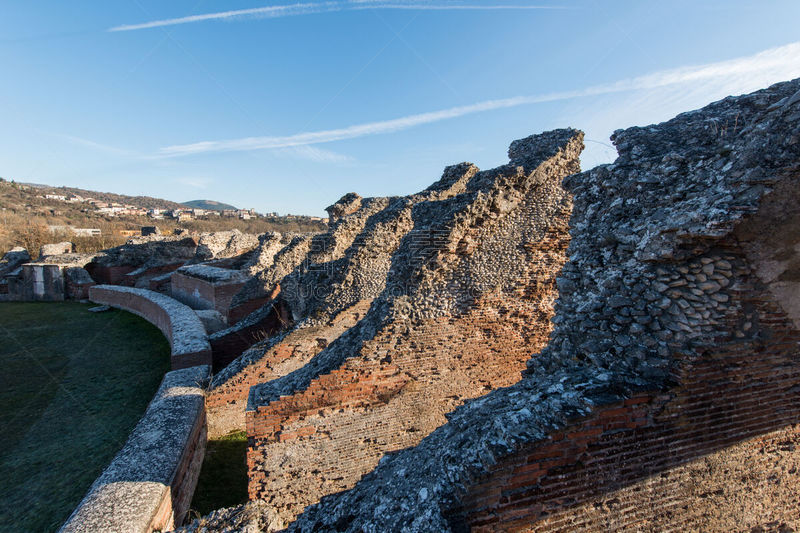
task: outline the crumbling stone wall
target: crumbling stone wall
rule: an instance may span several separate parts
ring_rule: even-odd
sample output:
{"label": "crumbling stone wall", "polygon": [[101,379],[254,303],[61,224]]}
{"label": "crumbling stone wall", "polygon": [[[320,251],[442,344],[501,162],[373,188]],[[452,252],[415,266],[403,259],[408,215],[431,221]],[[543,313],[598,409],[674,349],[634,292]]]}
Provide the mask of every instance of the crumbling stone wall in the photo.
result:
{"label": "crumbling stone wall", "polygon": [[14,275],[7,276],[8,290],[8,299],[12,301],[63,301],[65,297],[64,273],[58,264],[27,263],[22,265]]}
{"label": "crumbling stone wall", "polygon": [[493,392],[456,410],[445,424],[415,447],[389,456],[351,490],[331,496],[308,508],[289,530],[413,531],[526,530],[690,529],[716,531],[798,528],[800,520],[797,504],[800,408],[800,330],[794,305],[796,207],[790,207],[785,218],[773,208],[796,205],[800,192],[800,79],[745,96],[726,99],[662,124],[614,133],[618,161],[564,180],[574,196],[569,262],[560,277],[555,330],[547,347],[529,361],[525,378],[516,385]]}
{"label": "crumbling stone wall", "polygon": [[174,298],[196,309],[213,309],[226,316],[232,299],[248,279],[248,275],[243,271],[226,269],[202,264],[182,266],[171,274],[171,293]]}
{"label": "crumbling stone wall", "polygon": [[[285,375],[302,367],[343,333],[356,324],[369,308],[370,301],[357,304],[332,318],[329,323],[288,330],[254,344],[232,362],[215,375],[206,400],[209,423],[209,436],[212,438],[246,428],[245,411],[250,388],[259,383],[264,383]],[[213,347],[217,339],[213,335],[210,340]],[[216,347],[215,352],[226,351]]]}
{"label": "crumbling stone wall", "polygon": [[272,301],[280,292],[280,281],[303,264],[309,253],[312,239],[312,235],[294,235],[268,234],[253,254],[253,262],[249,267],[252,271],[265,264],[263,270],[257,272],[232,299],[228,317],[229,323],[234,324],[241,319]]}
{"label": "crumbling stone wall", "polygon": [[[362,198],[352,192],[327,209],[336,214],[328,232],[317,235],[282,236],[278,234],[266,234],[251,258],[250,269],[262,264],[268,266],[250,279],[232,301],[229,317],[232,327],[210,337],[215,353],[215,365],[229,362],[228,354],[238,354],[253,344],[252,333],[267,332],[273,323],[272,316],[278,316],[286,334],[256,345],[217,378],[209,397],[211,432],[244,428],[244,410],[250,386],[282,376],[299,368],[363,317],[374,298],[384,290],[393,255],[412,226],[410,219],[413,206],[429,200],[446,198],[462,190],[465,183],[478,169],[470,165],[461,165],[447,170],[439,182],[422,193],[402,198]],[[245,319],[241,317],[245,311],[250,312]]]}
{"label": "crumbling stone wall", "polygon": [[[448,168],[439,182],[420,194],[385,202],[383,209],[368,217],[361,234],[328,271],[311,269],[301,282],[309,287],[332,280],[312,297],[299,302],[312,324],[354,301],[363,301],[380,288],[365,317],[296,372],[251,388],[247,418],[251,498],[266,499],[281,523],[287,523],[306,506],[327,494],[350,487],[388,452],[414,445],[446,420],[444,415],[466,400],[517,381],[531,352],[543,348],[550,330],[556,275],[564,262],[568,238],[566,226],[572,202],[559,184],[563,177],[578,170],[577,156],[582,148],[582,134],[573,130],[559,130],[513,143],[509,151],[510,164],[483,173],[469,163]],[[340,222],[361,212],[344,213]],[[339,203],[353,203],[349,195]]]}
{"label": "crumbling stone wall", "polygon": [[222,258],[229,258],[242,255],[255,249],[259,243],[259,238],[257,235],[244,233],[234,228],[233,230],[200,234],[197,240],[197,247],[195,254],[194,261],[199,262]]}
{"label": "crumbling stone wall", "polygon": [[175,270],[195,257],[198,242],[191,237],[171,236],[155,236],[132,238],[126,244],[106,250],[97,255],[85,268],[98,283],[118,285],[135,286],[140,279],[145,283],[151,278]]}
{"label": "crumbling stone wall", "polygon": [[75,247],[73,243],[68,241],[58,242],[60,243],[45,244],[40,247],[39,256],[39,260],[42,261],[48,256],[55,255],[70,254],[75,251]]}
{"label": "crumbling stone wall", "polygon": [[9,279],[20,276],[21,272],[20,266],[25,263],[30,261],[31,257],[25,248],[21,247],[14,247],[3,255],[0,261],[0,301],[5,301],[10,299],[9,292]]}

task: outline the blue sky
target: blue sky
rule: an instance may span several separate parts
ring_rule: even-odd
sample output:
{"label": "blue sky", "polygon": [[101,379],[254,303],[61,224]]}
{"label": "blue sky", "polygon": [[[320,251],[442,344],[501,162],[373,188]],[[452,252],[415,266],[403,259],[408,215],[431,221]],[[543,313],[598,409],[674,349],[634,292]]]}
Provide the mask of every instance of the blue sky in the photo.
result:
{"label": "blue sky", "polygon": [[179,202],[203,197],[261,210],[317,215],[347,191],[371,195],[407,194],[421,190],[439,177],[444,166],[466,160],[487,169],[505,162],[510,141],[555,127],[574,126],[588,133],[583,168],[614,160],[608,137],[614,129],[657,122],[730,94],[739,94],[800,75],[800,1],[598,0],[588,1],[364,0],[277,2],[196,0],[92,2],[78,1],[1,2],[0,7],[0,176],[18,180],[162,197]]}

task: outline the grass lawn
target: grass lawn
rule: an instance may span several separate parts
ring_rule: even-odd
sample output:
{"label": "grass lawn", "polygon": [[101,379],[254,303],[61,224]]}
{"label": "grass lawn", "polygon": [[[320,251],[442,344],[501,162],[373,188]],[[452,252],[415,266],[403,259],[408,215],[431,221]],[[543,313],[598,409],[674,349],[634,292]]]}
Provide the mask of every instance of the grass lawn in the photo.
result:
{"label": "grass lawn", "polygon": [[126,312],[115,310],[102,313],[88,313],[89,304],[66,303],[0,303],[0,462],[0,531],[31,532],[54,531],[63,523],[97,477],[124,444],[169,368],[169,345],[159,330],[141,318]]}
{"label": "grass lawn", "polygon": [[246,459],[247,440],[245,431],[231,433],[221,438],[208,441],[206,454],[190,510],[191,519],[206,515],[214,510],[224,507],[229,507],[244,503],[248,500],[247,485],[248,485]]}

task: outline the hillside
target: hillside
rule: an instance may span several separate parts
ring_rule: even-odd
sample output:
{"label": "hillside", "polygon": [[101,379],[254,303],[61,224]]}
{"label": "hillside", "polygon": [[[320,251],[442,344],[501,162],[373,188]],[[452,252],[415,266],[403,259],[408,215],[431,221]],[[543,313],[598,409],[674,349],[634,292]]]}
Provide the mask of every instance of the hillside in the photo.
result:
{"label": "hillside", "polygon": [[93,198],[104,202],[126,204],[147,209],[157,208],[160,209],[178,209],[185,207],[183,204],[159,198],[147,196],[130,196],[116,193],[95,191],[72,187],[61,186],[57,187],[42,184],[28,183],[20,183],[24,185],[36,188],[36,194],[42,195],[49,194],[70,196],[68,195],[74,195]]}
{"label": "hillside", "polygon": [[181,203],[182,206],[198,209],[222,211],[223,210],[236,210],[237,208],[231,205],[211,200],[193,200]]}
{"label": "hillside", "polygon": [[[74,242],[80,252],[92,252],[122,244],[134,232],[138,232],[142,226],[157,225],[162,232],[169,233],[180,227],[195,232],[210,232],[237,229],[245,233],[259,234],[271,231],[290,232],[316,232],[325,230],[326,225],[318,219],[313,220],[309,217],[252,216],[248,219],[219,216],[182,218],[178,220],[171,218],[155,219],[145,213],[149,208],[167,211],[191,208],[175,202],[146,196],[133,197],[111,193],[99,192],[70,187],[55,187],[26,183],[17,183],[0,178],[0,255],[15,246],[23,246],[35,256],[42,244],[67,240]],[[76,235],[73,228],[100,230],[100,235]],[[114,204],[124,206],[120,212],[107,212],[116,208],[100,208],[104,205]],[[82,201],[67,201],[63,198],[81,197]]]}

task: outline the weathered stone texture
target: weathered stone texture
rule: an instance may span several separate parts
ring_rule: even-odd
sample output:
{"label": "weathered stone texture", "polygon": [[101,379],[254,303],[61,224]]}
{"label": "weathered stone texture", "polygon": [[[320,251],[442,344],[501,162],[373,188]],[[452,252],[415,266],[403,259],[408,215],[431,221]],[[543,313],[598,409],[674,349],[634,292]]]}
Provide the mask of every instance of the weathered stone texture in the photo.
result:
{"label": "weathered stone texture", "polygon": [[172,273],[170,283],[172,297],[195,309],[213,309],[226,316],[232,299],[248,279],[248,275],[241,271],[222,268],[201,264],[180,267]]}
{"label": "weathered stone texture", "polygon": [[22,247],[15,247],[5,253],[0,261],[0,277],[7,275],[22,264],[30,261],[31,257],[26,249]]}
{"label": "weathered stone texture", "polygon": [[40,247],[39,260],[41,261],[48,256],[56,255],[69,254],[73,253],[75,251],[75,247],[73,243],[68,241],[43,245]]}
{"label": "weathered stone texture", "polygon": [[[334,317],[326,324],[292,329],[254,344],[215,376],[207,398],[207,406],[209,421],[209,436],[214,437],[223,435],[232,431],[245,429],[245,410],[250,389],[253,385],[270,381],[300,368],[347,330],[355,325],[369,308],[370,301],[353,305],[349,310]],[[213,335],[210,341],[213,347],[217,340]]]}
{"label": "weathered stone texture", "polygon": [[613,139],[619,150],[617,162],[566,178],[564,185],[575,194],[568,263],[560,278],[555,328],[548,346],[530,361],[523,381],[466,404],[447,417],[449,421],[416,446],[387,457],[351,490],[331,496],[308,508],[290,530],[410,531],[527,530],[685,529],[722,531],[797,528],[800,522],[796,500],[800,410],[799,332],[794,305],[795,253],[794,206],[783,219],[769,207],[796,205],[800,193],[800,79],[741,97],[726,99],[662,124],[616,132]]}
{"label": "weathered stone texture", "polygon": [[[447,168],[440,182],[415,196],[381,200],[381,209],[367,217],[357,239],[345,239],[341,230],[335,236],[354,243],[344,252],[322,256],[337,268],[309,270],[301,283],[320,289],[313,298],[300,302],[308,316],[302,324],[328,324],[329,318],[355,302],[373,301],[366,315],[296,372],[251,388],[247,418],[251,498],[265,498],[283,524],[321,496],[350,487],[388,452],[414,445],[446,420],[444,415],[466,400],[517,381],[531,352],[543,348],[549,333],[556,276],[565,260],[570,199],[560,186],[561,178],[578,170],[577,156],[582,148],[582,134],[573,130],[558,130],[527,140],[543,154],[538,158],[519,157],[512,144],[510,165],[483,172],[468,163]],[[362,212],[356,211],[337,220],[340,225]],[[362,207],[376,204],[376,199],[362,199]],[[299,300],[288,298],[288,306],[297,305]]]}
{"label": "weathered stone texture", "polygon": [[259,243],[259,239],[257,235],[243,233],[235,228],[234,230],[201,234],[198,240],[194,260],[198,262],[206,261],[211,259],[228,258],[242,255],[255,249]]}
{"label": "weathered stone texture", "polygon": [[8,288],[7,299],[13,301],[63,301],[66,295],[63,271],[59,265],[40,263],[25,263],[6,277]]}
{"label": "weathered stone texture", "polygon": [[63,272],[65,283],[66,296],[71,299],[80,300],[88,299],[89,289],[97,283],[95,282],[84,268],[76,267],[63,268]]}
{"label": "weathered stone texture", "polygon": [[206,433],[204,403],[204,387],[210,375],[210,366],[198,366],[167,373],[147,410],[122,449],[102,474],[95,481],[84,498],[60,530],[61,533],[82,533],[119,532],[146,533],[171,529],[177,524],[181,524],[190,504],[202,463],[206,444]]}
{"label": "weathered stone texture", "polygon": [[89,299],[94,302],[129,311],[147,320],[160,329],[170,343],[172,368],[177,369],[191,367],[197,365],[211,365],[212,355],[205,327],[195,312],[185,305],[163,294],[143,289],[109,285],[97,285],[89,288]]}

